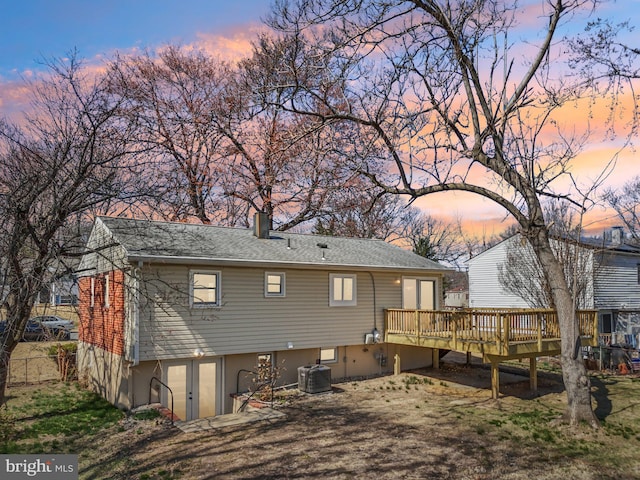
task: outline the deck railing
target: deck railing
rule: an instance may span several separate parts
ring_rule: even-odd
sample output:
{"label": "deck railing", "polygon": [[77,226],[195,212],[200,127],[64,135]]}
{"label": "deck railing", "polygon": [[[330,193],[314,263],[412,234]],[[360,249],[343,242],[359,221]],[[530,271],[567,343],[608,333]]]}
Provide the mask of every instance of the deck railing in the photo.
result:
{"label": "deck railing", "polygon": [[[415,337],[439,338],[465,342],[489,342],[504,346],[514,343],[523,342],[540,344],[545,340],[560,339],[560,330],[556,312],[552,310],[530,310],[476,309],[431,311],[424,310],[386,309],[386,334],[409,335]],[[597,339],[597,310],[578,310],[577,313],[581,337]]]}

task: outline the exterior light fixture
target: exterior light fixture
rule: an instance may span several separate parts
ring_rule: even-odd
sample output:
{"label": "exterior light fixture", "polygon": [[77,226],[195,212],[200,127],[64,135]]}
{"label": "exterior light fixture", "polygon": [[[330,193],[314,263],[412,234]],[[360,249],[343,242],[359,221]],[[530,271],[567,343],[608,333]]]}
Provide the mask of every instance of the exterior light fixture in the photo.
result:
{"label": "exterior light fixture", "polygon": [[205,352],[200,348],[196,348],[193,353],[194,357],[198,358],[202,358],[205,354]]}
{"label": "exterior light fixture", "polygon": [[293,342],[287,342],[287,349],[293,349],[294,347],[294,346]]}

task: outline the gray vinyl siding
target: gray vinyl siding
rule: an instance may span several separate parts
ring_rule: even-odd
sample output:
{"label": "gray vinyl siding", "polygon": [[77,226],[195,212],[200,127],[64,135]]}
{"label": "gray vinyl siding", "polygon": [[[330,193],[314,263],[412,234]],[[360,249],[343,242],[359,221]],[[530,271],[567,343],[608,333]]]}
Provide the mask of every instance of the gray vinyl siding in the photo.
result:
{"label": "gray vinyl siding", "polygon": [[636,255],[620,254],[613,255],[609,254],[603,259],[601,266],[597,269],[595,287],[595,296],[596,308],[603,310],[611,309],[615,310],[622,309],[640,309],[640,286],[638,283],[638,264],[640,264],[640,256]]}
{"label": "gray vinyl siding", "polygon": [[[392,273],[373,273],[345,270],[340,273],[357,274],[357,307],[329,307],[329,274],[339,272],[335,270],[272,269],[286,274],[286,297],[264,297],[264,273],[268,270],[261,268],[221,267],[210,266],[209,270],[221,272],[221,306],[212,308],[189,308],[189,266],[167,266],[143,267],[142,273],[144,280],[140,298],[140,360],[191,357],[196,348],[200,348],[209,356],[286,350],[289,342],[297,349],[364,344],[364,334],[370,333],[375,325],[381,332],[384,327],[384,308],[401,308],[401,275]],[[416,276],[425,276],[426,272],[415,271]],[[376,295],[374,310],[374,282]],[[207,270],[198,266],[198,271]]]}
{"label": "gray vinyl siding", "polygon": [[98,273],[102,273],[125,268],[128,264],[126,257],[126,250],[122,245],[118,244],[113,235],[105,226],[101,221],[96,221],[92,230],[86,246],[87,252],[81,259],[77,272],[79,276],[89,276]]}

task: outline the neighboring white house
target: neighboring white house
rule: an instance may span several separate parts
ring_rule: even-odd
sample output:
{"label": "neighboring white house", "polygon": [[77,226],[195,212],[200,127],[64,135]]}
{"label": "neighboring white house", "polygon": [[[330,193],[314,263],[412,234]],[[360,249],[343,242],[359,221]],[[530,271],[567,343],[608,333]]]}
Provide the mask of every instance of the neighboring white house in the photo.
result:
{"label": "neighboring white house", "polygon": [[444,306],[446,307],[459,308],[465,308],[469,307],[469,297],[468,276],[466,272],[454,271],[455,272],[450,272],[445,275],[445,285]]}
{"label": "neighboring white house", "polygon": [[467,288],[461,287],[454,287],[456,288],[449,289],[445,291],[445,306],[448,307],[461,308],[465,308],[469,306],[469,292]]}
{"label": "neighboring white house", "polygon": [[78,305],[78,286],[77,279],[72,275],[66,275],[62,277],[57,278],[40,291],[37,299],[36,304],[49,304],[53,306],[62,305]]}
{"label": "neighboring white house", "polygon": [[231,394],[248,390],[247,372],[266,364],[284,368],[280,384],[297,383],[298,367],[321,363],[330,367],[332,378],[366,376],[392,371],[394,354],[401,355],[403,369],[431,366],[431,349],[373,342],[384,329],[384,310],[388,308],[441,308],[443,266],[380,240],[344,238],[276,232],[264,228],[265,222],[259,215],[255,230],[188,224],[101,217],[95,221],[80,268],[80,330],[78,360],[80,375],[113,404],[128,409],[148,402],[150,397],[170,406],[168,391],[152,381],[154,377],[172,389],[176,413],[182,420],[232,412]]}
{"label": "neighboring white house", "polygon": [[[585,241],[575,246],[577,254],[581,257],[579,270],[571,273],[581,278],[585,289],[579,308],[596,308],[599,312],[599,326],[604,338],[613,333],[616,338],[610,339],[614,343],[628,343],[638,347],[640,331],[640,247],[626,244],[621,237],[614,234],[613,241],[603,244]],[[527,264],[533,256],[531,248],[520,235],[514,235],[469,260],[469,308],[526,308],[547,307],[547,305],[533,305],[529,295],[515,293],[505,288],[500,280],[500,268],[508,261],[518,261]],[[536,279],[532,277],[531,288],[536,288]],[[518,251],[517,255],[507,255],[511,251]]]}

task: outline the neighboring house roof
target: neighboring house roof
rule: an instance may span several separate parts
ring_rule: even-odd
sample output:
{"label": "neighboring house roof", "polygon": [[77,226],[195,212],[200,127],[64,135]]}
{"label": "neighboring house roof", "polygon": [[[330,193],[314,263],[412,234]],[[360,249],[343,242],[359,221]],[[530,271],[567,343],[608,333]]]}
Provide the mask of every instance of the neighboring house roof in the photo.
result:
{"label": "neighboring house roof", "polygon": [[468,292],[468,288],[462,287],[463,286],[459,286],[457,287],[451,288],[446,290],[446,293],[463,293]]}
{"label": "neighboring house roof", "polygon": [[[619,243],[608,241],[603,241],[602,239],[596,238],[583,237],[578,244],[584,248],[600,250],[604,251],[631,254],[640,254],[640,246],[627,243],[623,241]],[[522,236],[519,232],[502,240],[469,259],[466,263],[473,263],[479,258],[483,256],[488,252],[492,251],[504,242],[509,241],[515,238],[521,238]],[[561,238],[556,236],[551,236],[551,240],[563,241],[572,243],[576,243],[574,240]]]}
{"label": "neighboring house roof", "polygon": [[254,264],[275,264],[284,266],[345,267],[361,269],[430,270],[449,270],[444,266],[381,240],[337,237],[279,232],[270,232],[270,238],[257,238],[251,229],[232,228],[198,224],[191,224],[104,217],[99,217],[95,222],[100,222],[110,231],[114,241],[125,249],[127,258],[131,261],[201,264],[207,263]]}
{"label": "neighboring house roof", "polygon": [[582,238],[580,244],[589,248],[596,249],[600,249],[614,252],[627,253],[640,254],[640,246],[627,243],[623,241],[619,243],[608,241],[603,241],[602,239],[594,238]]}

